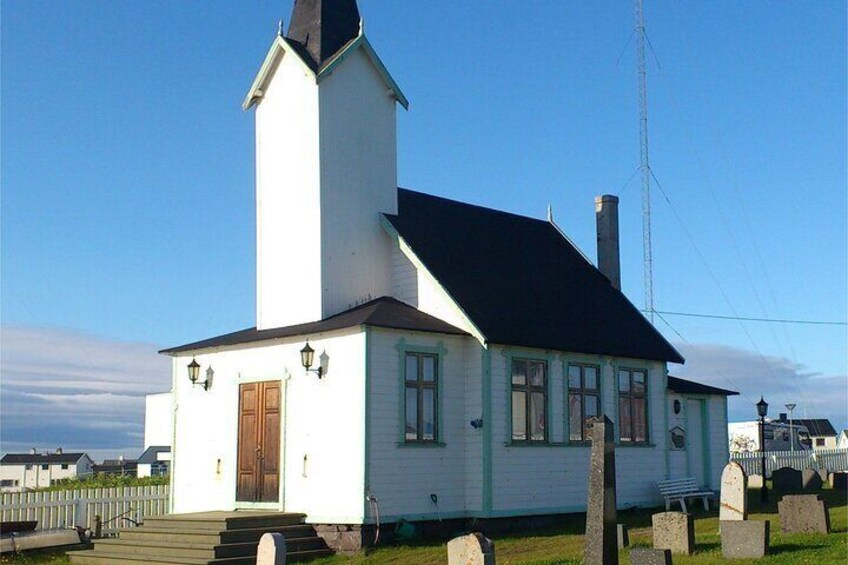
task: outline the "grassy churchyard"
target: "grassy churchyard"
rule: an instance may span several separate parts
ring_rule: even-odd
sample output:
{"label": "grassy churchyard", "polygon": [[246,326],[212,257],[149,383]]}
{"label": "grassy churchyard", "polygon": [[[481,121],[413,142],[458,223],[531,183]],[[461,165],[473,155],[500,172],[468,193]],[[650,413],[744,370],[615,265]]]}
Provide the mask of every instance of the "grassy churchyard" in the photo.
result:
{"label": "grassy churchyard", "polygon": [[[776,502],[779,496],[773,493],[771,503],[764,508],[759,506],[759,493],[755,490],[749,491],[750,520],[771,520],[770,555],[764,559],[731,561],[740,565],[758,563],[771,565],[796,564],[834,565],[848,563],[848,493],[825,489],[820,493],[829,505],[832,533],[828,535],[814,534],[782,535],[780,531]],[[584,520],[582,515],[574,515],[573,519],[556,528],[494,538],[498,565],[579,565],[582,561]],[[437,542],[422,542],[401,545],[394,544],[379,548],[370,553],[351,556],[337,556],[310,562],[316,565],[333,565],[342,563],[442,565],[446,562],[445,544]],[[696,553],[690,557],[675,555],[673,561],[675,565],[732,563],[722,558],[717,509],[704,513],[699,501],[693,501],[696,533]],[[628,524],[631,544],[637,547],[651,547],[650,514],[661,509],[619,512],[619,521]],[[63,564],[69,562],[62,552],[0,557],[0,563],[31,564]],[[629,564],[628,551],[624,550],[620,563]]]}

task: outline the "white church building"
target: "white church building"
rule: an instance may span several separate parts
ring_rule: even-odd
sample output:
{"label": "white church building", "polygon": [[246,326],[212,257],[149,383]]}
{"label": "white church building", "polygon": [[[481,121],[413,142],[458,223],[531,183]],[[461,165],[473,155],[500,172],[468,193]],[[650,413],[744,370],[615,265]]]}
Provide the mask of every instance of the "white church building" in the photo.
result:
{"label": "white church building", "polygon": [[382,522],[533,516],[586,511],[589,452],[587,426],[602,413],[615,422],[619,506],[658,505],[657,480],[694,476],[704,486],[717,489],[728,448],[726,391],[668,376],[667,364],[684,360],[619,289],[617,197],[596,198],[600,270],[582,254],[553,222],[472,205],[397,187],[396,111],[409,104],[364,34],[355,0],[296,0],[289,29],[275,38],[243,105],[255,115],[257,287],[256,327],[164,350],[173,360],[172,512],[255,509],[305,513],[307,523],[364,526]]}

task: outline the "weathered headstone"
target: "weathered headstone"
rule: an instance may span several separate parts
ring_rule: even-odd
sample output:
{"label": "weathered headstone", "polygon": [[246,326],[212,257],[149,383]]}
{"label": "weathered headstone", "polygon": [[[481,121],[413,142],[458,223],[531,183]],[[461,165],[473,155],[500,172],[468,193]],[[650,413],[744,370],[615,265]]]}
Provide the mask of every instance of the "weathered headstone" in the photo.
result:
{"label": "weathered headstone", "polygon": [[763,484],[763,480],[762,475],[757,474],[753,474],[748,477],[748,489],[760,489]]}
{"label": "weathered headstone", "polygon": [[801,492],[802,488],[802,475],[801,471],[789,467],[785,467],[774,471],[772,474],[772,487],[774,491],[784,493],[794,493]]}
{"label": "weathered headstone", "polygon": [[672,555],[670,550],[666,549],[633,548],[630,552],[630,559],[631,565],[672,565]]}
{"label": "weathered headstone", "polygon": [[691,555],[694,549],[695,542],[694,531],[694,521],[692,515],[681,512],[663,512],[652,515],[653,546],[658,549],[668,549],[675,554]]}
{"label": "weathered headstone", "polygon": [[480,533],[476,532],[454,538],[448,542],[447,546],[448,558],[448,565],[495,565],[495,550],[494,543]]}
{"label": "weathered headstone", "polygon": [[279,533],[266,533],[261,536],[257,550],[257,554],[256,565],[286,565],[286,546],[285,537]]}
{"label": "weathered headstone", "polygon": [[747,520],[747,479],[743,469],[738,463],[730,462],[724,468],[721,476],[720,507],[719,517],[720,521],[741,520]]}
{"label": "weathered headstone", "polygon": [[615,441],[613,422],[604,415],[603,419],[595,422],[592,428],[592,442],[590,460],[584,560],[584,565],[618,565],[616,493],[614,447]]}
{"label": "weathered headstone", "polygon": [[723,557],[727,559],[756,558],[764,557],[768,553],[770,521],[741,521],[720,521],[722,552]]}
{"label": "weathered headstone", "polygon": [[844,472],[834,472],[830,474],[828,480],[830,487],[835,490],[839,490],[843,491],[848,490],[848,473]]}
{"label": "weathered headstone", "polygon": [[778,504],[779,517],[782,533],[829,533],[830,529],[829,516],[826,502],[819,499],[818,495],[810,494],[806,495],[787,495],[782,497]]}
{"label": "weathered headstone", "polygon": [[823,483],[820,475],[817,470],[809,469],[802,471],[802,487],[805,492],[815,492],[822,489]]}
{"label": "weathered headstone", "polygon": [[617,542],[619,550],[624,548],[629,547],[629,534],[628,527],[624,524],[617,524]]}

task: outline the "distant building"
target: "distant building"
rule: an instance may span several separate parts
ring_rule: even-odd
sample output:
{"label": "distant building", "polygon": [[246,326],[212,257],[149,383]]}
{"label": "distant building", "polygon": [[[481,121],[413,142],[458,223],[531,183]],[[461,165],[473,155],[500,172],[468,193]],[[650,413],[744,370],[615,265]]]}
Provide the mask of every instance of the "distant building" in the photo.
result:
{"label": "distant building", "polygon": [[170,446],[150,446],[145,451],[138,459],[137,474],[138,478],[149,477],[165,476],[169,474],[171,455],[171,451]]}
{"label": "distant building", "polygon": [[79,452],[65,453],[60,448],[54,453],[38,453],[16,454],[12,453],[4,455],[0,461],[0,491],[7,492],[13,492],[48,487],[58,481],[91,475],[94,462],[87,454]]}
{"label": "distant building", "polygon": [[137,472],[138,461],[134,459],[127,459],[120,457],[117,459],[104,459],[102,463],[93,466],[93,472],[96,474],[105,474],[127,476],[136,476]]}
{"label": "distant building", "polygon": [[828,419],[800,419],[795,421],[807,428],[812,442],[812,446],[814,450],[827,449],[835,449],[837,446],[837,433],[835,429]]}
{"label": "distant building", "polygon": [[837,448],[842,449],[848,449],[848,429],[843,429],[840,433],[837,440]]}

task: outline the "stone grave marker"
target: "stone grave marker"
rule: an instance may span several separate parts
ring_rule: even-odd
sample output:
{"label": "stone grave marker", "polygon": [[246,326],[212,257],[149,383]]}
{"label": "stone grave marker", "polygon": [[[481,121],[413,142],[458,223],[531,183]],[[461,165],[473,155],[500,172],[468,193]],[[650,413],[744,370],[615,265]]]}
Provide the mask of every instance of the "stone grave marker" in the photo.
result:
{"label": "stone grave marker", "polygon": [[624,524],[617,524],[617,542],[619,550],[624,548],[629,547],[629,534],[628,527]]}
{"label": "stone grave marker", "polygon": [[672,565],[672,555],[670,550],[666,549],[633,548],[630,552],[630,559],[631,565]]}
{"label": "stone grave marker", "polygon": [[777,492],[786,493],[797,493],[802,491],[802,475],[801,471],[787,467],[773,471],[772,476],[773,490]]}
{"label": "stone grave marker", "polygon": [[837,490],[843,491],[848,490],[848,473],[844,472],[834,472],[829,474],[828,480],[829,484],[832,489]]}
{"label": "stone grave marker", "polygon": [[658,549],[669,549],[674,554],[692,555],[695,543],[694,530],[694,521],[692,515],[681,512],[663,512],[652,515],[653,546]]}
{"label": "stone grave marker", "polygon": [[731,521],[720,521],[720,530],[722,549],[722,556],[727,559],[760,558],[768,554],[770,525],[769,521],[762,521],[748,520],[742,521],[735,520]]}
{"label": "stone grave marker", "polygon": [[782,533],[829,533],[830,529],[829,516],[826,502],[819,499],[818,495],[809,494],[805,495],[787,495],[782,497],[778,504],[779,517]]}
{"label": "stone grave marker", "polygon": [[741,520],[747,520],[747,479],[743,469],[738,463],[730,462],[724,468],[721,476],[720,507],[719,517],[720,521]]}
{"label": "stone grave marker", "polygon": [[257,550],[257,554],[256,565],[286,565],[286,546],[285,537],[279,533],[266,533],[261,536]]}
{"label": "stone grave marker", "polygon": [[454,538],[448,542],[447,546],[448,560],[448,565],[495,565],[495,550],[494,543],[482,534],[476,532]]}
{"label": "stone grave marker", "polygon": [[614,451],[615,441],[613,422],[604,415],[601,420],[596,421],[592,428],[592,442],[590,458],[585,544],[584,549],[584,565],[618,565],[615,465]]}
{"label": "stone grave marker", "polygon": [[817,470],[809,469],[802,471],[802,487],[805,492],[816,492],[821,490],[823,485],[822,478]]}

